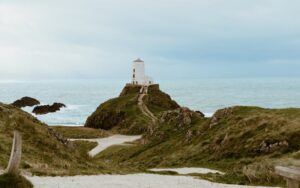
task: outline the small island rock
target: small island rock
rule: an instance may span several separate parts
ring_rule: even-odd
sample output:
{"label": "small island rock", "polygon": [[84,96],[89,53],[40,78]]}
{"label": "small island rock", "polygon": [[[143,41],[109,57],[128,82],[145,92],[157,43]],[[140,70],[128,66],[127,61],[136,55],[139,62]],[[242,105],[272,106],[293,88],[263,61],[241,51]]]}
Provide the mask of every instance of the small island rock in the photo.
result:
{"label": "small island rock", "polygon": [[62,103],[54,103],[51,105],[43,105],[35,107],[32,112],[37,115],[41,115],[45,114],[52,113],[59,111],[61,110],[59,109],[66,107],[66,105]]}
{"label": "small island rock", "polygon": [[37,105],[41,104],[40,103],[38,100],[30,97],[24,97],[20,99],[15,101],[16,102],[12,103],[12,105],[17,107],[20,108],[27,107],[27,106],[31,107]]}

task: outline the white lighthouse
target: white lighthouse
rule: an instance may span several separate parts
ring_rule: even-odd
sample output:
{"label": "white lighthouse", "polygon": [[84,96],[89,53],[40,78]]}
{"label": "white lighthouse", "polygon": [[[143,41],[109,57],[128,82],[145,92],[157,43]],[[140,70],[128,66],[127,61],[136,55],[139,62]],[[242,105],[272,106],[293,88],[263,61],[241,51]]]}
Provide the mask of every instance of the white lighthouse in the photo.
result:
{"label": "white lighthouse", "polygon": [[134,61],[133,62],[133,66],[132,83],[134,85],[152,85],[154,83],[152,79],[153,78],[151,78],[145,74],[145,66],[144,61],[139,58]]}

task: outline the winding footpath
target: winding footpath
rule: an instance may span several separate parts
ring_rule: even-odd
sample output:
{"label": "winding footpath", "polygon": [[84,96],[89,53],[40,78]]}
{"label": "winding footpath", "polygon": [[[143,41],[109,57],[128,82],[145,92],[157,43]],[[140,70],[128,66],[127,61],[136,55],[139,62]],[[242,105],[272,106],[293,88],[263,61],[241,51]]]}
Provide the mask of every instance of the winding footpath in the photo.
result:
{"label": "winding footpath", "polygon": [[98,144],[97,146],[87,153],[92,157],[96,157],[95,156],[109,147],[115,145],[123,145],[127,143],[125,142],[132,142],[141,138],[141,136],[136,136],[118,135],[114,135],[106,138],[90,139],[68,139],[71,141],[82,141],[97,142]]}
{"label": "winding footpath", "polygon": [[[199,179],[189,176],[175,176],[167,175],[149,174],[142,173],[138,174],[118,175],[103,175],[81,176],[55,177],[42,177],[38,176],[26,177],[38,188],[85,188],[89,187],[98,188],[156,188],[248,188],[252,187],[255,188],[267,188],[265,187],[258,187],[248,186],[232,185],[209,182],[209,181]],[[97,142],[98,146],[91,150],[89,153],[91,156],[95,156],[102,151],[113,145],[125,144],[127,142],[131,142],[135,140],[140,138],[142,136],[132,136],[118,135],[114,135],[108,138],[90,139],[71,139],[74,140],[82,140],[86,141]],[[199,169],[184,168],[180,169],[150,169],[153,171],[161,171],[170,170],[175,171],[181,174],[186,174],[195,172],[198,173],[208,173],[206,172],[214,173],[214,171],[207,169]],[[216,173],[222,173],[220,172],[216,171]]]}
{"label": "winding footpath", "polygon": [[154,123],[158,120],[157,119],[144,103],[143,99],[147,94],[148,96],[148,86],[142,86],[140,92],[139,96],[138,97],[138,106],[142,113],[153,121],[151,122]]}

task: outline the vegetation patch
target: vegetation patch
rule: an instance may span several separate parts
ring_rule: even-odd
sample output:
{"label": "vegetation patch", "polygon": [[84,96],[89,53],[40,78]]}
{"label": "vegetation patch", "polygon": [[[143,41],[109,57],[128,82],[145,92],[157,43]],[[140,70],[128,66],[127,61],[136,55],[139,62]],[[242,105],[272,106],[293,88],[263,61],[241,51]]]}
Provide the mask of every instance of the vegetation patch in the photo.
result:
{"label": "vegetation patch", "polygon": [[79,126],[51,126],[52,130],[53,129],[64,137],[66,138],[83,139],[88,138],[86,139],[93,138],[102,138],[106,137],[110,135],[108,132],[101,129],[96,129]]}
{"label": "vegetation patch", "polygon": [[18,176],[7,174],[3,174],[1,175],[0,176],[0,187],[3,188],[33,188],[33,186],[31,182],[24,177],[22,176]]}

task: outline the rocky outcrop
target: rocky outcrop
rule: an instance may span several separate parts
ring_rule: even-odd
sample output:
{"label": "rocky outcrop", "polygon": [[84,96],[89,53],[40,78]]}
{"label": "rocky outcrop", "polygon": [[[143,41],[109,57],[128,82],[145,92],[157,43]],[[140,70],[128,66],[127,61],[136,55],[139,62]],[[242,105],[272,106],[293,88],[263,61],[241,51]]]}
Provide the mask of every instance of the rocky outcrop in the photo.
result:
{"label": "rocky outcrop", "polygon": [[109,100],[99,106],[94,113],[89,116],[85,124],[85,127],[97,128],[106,129],[104,130],[117,129],[120,133],[129,134],[139,134],[147,131],[149,124],[153,124],[153,118],[146,117],[143,113],[141,109],[141,105],[145,105],[143,109],[149,110],[148,114],[154,117],[158,114],[164,111],[168,110],[172,110],[178,108],[179,106],[176,102],[172,100],[170,96],[163,92],[159,90],[159,85],[151,85],[147,88],[148,92],[140,96],[142,86],[136,85],[127,84],[123,89],[119,97]]}
{"label": "rocky outcrop", "polygon": [[271,153],[275,151],[284,149],[288,149],[289,145],[289,144],[286,140],[280,141],[279,141],[272,139],[266,139],[262,141],[258,149],[255,150],[255,152],[259,154],[263,153],[264,154]]}
{"label": "rocky outcrop", "polygon": [[53,129],[52,128],[48,128],[48,130],[49,134],[57,139],[60,143],[64,144],[68,144],[69,143],[68,139],[65,138],[59,133]]}
{"label": "rocky outcrop", "polygon": [[148,94],[146,99],[145,102],[148,107],[149,108],[157,106],[166,110],[173,110],[181,107],[177,104],[177,102],[171,99],[170,95],[166,94],[168,93],[163,92],[159,89],[159,85],[152,85],[148,87]]}
{"label": "rocky outcrop", "polygon": [[192,120],[192,116],[195,115],[196,115],[196,113],[192,111],[187,108],[177,108],[179,109],[163,112],[160,118],[160,122],[162,123],[166,123],[170,124],[173,123],[181,125],[185,125],[187,126],[191,124]]}
{"label": "rocky outcrop", "polygon": [[120,97],[125,96],[131,94],[138,94],[140,91],[142,87],[141,85],[137,85],[127,84],[122,90],[119,96]]}
{"label": "rocky outcrop", "polygon": [[35,107],[32,112],[37,115],[41,115],[49,113],[53,113],[58,111],[62,108],[66,107],[66,105],[62,103],[54,103],[51,105],[43,105]]}
{"label": "rocky outcrop", "polygon": [[87,119],[86,124],[87,125],[90,127],[96,128],[100,128],[105,130],[109,130],[120,123],[125,119],[125,114],[127,114],[123,111],[107,111],[103,110],[101,113],[101,115],[97,115],[91,116]]}
{"label": "rocky outcrop", "polygon": [[30,97],[24,97],[20,99],[15,101],[16,102],[12,103],[12,105],[17,107],[20,108],[27,107],[27,106],[31,107],[37,105],[41,104],[40,103],[38,100]]}
{"label": "rocky outcrop", "polygon": [[210,128],[212,128],[216,126],[217,124],[218,126],[219,120],[224,119],[227,117],[232,114],[233,110],[236,107],[231,107],[227,108],[221,109],[215,112],[211,119],[210,124]]}

